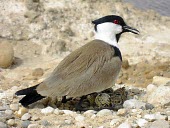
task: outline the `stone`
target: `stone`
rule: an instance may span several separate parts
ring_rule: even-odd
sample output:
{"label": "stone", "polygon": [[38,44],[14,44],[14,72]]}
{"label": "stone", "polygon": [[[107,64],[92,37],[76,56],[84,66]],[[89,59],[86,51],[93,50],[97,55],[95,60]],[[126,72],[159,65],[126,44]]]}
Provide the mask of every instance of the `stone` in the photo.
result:
{"label": "stone", "polygon": [[73,123],[72,120],[65,120],[65,123],[70,125],[71,124]]}
{"label": "stone", "polygon": [[38,115],[33,115],[31,118],[32,121],[36,121],[40,120],[40,117],[36,116]]}
{"label": "stone", "polygon": [[81,122],[85,120],[85,117],[81,115],[79,115],[75,117],[75,120]]}
{"label": "stone", "polygon": [[32,75],[33,76],[37,77],[41,77],[44,73],[44,70],[41,68],[37,68],[33,70]]}
{"label": "stone", "polygon": [[97,114],[97,116],[107,116],[112,115],[112,111],[107,109],[104,109],[100,110]]}
{"label": "stone", "polygon": [[26,120],[27,121],[23,121],[21,124],[21,126],[22,128],[26,128],[32,123],[30,121]]}
{"label": "stone", "polygon": [[31,118],[31,114],[27,113],[25,113],[21,118],[21,120],[25,121],[23,120],[29,120]]}
{"label": "stone", "polygon": [[127,111],[126,109],[119,109],[117,112],[118,117],[119,116],[123,116],[126,115]]}
{"label": "stone", "polygon": [[53,108],[49,106],[43,109],[41,109],[41,113],[45,114],[47,114],[45,115],[50,114],[54,112],[54,108]]}
{"label": "stone", "polygon": [[125,122],[121,124],[117,127],[120,128],[132,128],[131,124],[127,123],[129,122]]}
{"label": "stone", "polygon": [[148,121],[144,119],[139,119],[135,122],[139,125],[137,126],[144,127],[147,125]]}
{"label": "stone", "polygon": [[152,110],[154,107],[152,104],[148,103],[146,103],[145,106],[146,110]]}
{"label": "stone", "polygon": [[118,119],[112,119],[110,123],[110,126],[116,126],[121,123],[119,122],[122,120]]}
{"label": "stone", "polygon": [[170,116],[168,116],[168,121],[170,121]]}
{"label": "stone", "polygon": [[88,110],[84,112],[83,115],[87,116],[91,116],[97,113],[96,111],[92,110]]}
{"label": "stone", "polygon": [[1,122],[0,123],[0,128],[7,128],[7,125],[5,123]]}
{"label": "stone", "polygon": [[156,85],[160,85],[158,86],[163,85],[164,85],[170,81],[170,78],[159,76],[154,76],[153,79],[152,83]]}
{"label": "stone", "polygon": [[2,42],[0,42],[0,67],[3,68],[8,68],[10,65],[11,67],[11,65],[13,61],[14,55],[14,51],[11,43],[10,43],[6,41]]}
{"label": "stone", "polygon": [[5,110],[5,114],[10,115],[14,114],[13,113],[13,111],[9,109],[10,110]]}
{"label": "stone", "polygon": [[122,64],[122,68],[127,69],[130,67],[129,64],[128,60],[126,59],[124,59]]}
{"label": "stone", "polygon": [[133,108],[140,109],[145,108],[145,103],[141,101],[134,99],[129,99],[131,100],[127,100],[123,103],[123,107],[128,109],[131,108],[132,109]]}
{"label": "stone", "polygon": [[148,126],[145,128],[169,128],[170,126],[168,122],[169,121],[161,120],[157,120],[153,122]]}
{"label": "stone", "polygon": [[28,128],[38,128],[38,124],[30,124],[29,123]]}
{"label": "stone", "polygon": [[152,121],[156,120],[156,118],[154,114],[146,114],[145,116],[144,114],[144,119],[146,119],[148,121]]}
{"label": "stone", "polygon": [[21,118],[24,114],[28,112],[28,109],[24,107],[23,107],[19,108],[19,110],[14,114],[18,117]]}
{"label": "stone", "polygon": [[42,120],[41,123],[43,126],[49,126],[51,124],[46,120]]}
{"label": "stone", "polygon": [[65,113],[57,108],[54,110],[54,114],[59,115],[61,115]]}
{"label": "stone", "polygon": [[161,85],[155,90],[151,92],[153,93],[148,94],[147,97],[147,102],[154,105],[155,106],[161,106],[159,105],[163,106],[170,103],[170,99],[169,101],[170,97],[170,92],[169,94],[170,90],[170,87],[168,86]]}
{"label": "stone", "polygon": [[147,93],[152,93],[155,89],[156,91],[157,86],[153,84],[149,84],[146,89]]}
{"label": "stone", "polygon": [[15,124],[15,120],[13,119],[9,119],[7,122],[8,125],[13,126]]}
{"label": "stone", "polygon": [[166,120],[167,118],[167,116],[165,115],[160,114],[160,112],[158,112],[154,114],[156,119],[159,120]]}
{"label": "stone", "polygon": [[61,110],[65,113],[64,114],[68,115],[72,115],[72,116],[76,114],[77,113],[70,110]]}
{"label": "stone", "polygon": [[19,109],[19,104],[10,104],[10,109],[14,111],[18,111]]}

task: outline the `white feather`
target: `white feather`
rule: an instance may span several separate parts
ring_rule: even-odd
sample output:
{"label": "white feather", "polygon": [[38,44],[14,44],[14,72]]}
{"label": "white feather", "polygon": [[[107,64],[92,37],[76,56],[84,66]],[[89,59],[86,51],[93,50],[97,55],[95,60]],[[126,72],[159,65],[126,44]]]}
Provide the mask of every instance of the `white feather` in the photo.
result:
{"label": "white feather", "polygon": [[97,31],[95,33],[95,39],[101,40],[109,44],[118,48],[119,48],[118,43],[116,39],[116,34],[118,34],[122,32],[122,26],[112,23],[106,22],[107,23],[98,24],[97,27]]}

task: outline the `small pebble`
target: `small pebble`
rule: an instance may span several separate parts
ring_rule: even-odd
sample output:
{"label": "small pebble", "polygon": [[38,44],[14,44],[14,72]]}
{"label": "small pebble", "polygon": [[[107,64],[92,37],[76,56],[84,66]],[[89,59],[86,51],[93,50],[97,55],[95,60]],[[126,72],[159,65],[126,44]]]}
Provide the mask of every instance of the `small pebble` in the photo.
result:
{"label": "small pebble", "polygon": [[146,120],[151,122],[155,120],[156,120],[156,118],[154,114],[146,114],[145,116],[144,114],[144,119],[146,119]]}
{"label": "small pebble", "polygon": [[85,120],[85,117],[81,115],[79,115],[75,117],[75,120],[81,122]]}
{"label": "small pebble", "polygon": [[51,124],[46,120],[42,120],[41,123],[43,126],[49,126]]}
{"label": "small pebble", "polygon": [[32,76],[41,77],[44,73],[43,69],[41,68],[37,68],[33,70],[32,75]]}
{"label": "small pebble", "polygon": [[139,119],[135,122],[139,125],[137,126],[143,127],[147,125],[148,121],[144,119]]}
{"label": "small pebble", "polygon": [[161,120],[157,120],[153,122],[152,122],[150,126],[147,128],[169,128],[170,126],[168,122],[169,121]]}
{"label": "small pebble", "polygon": [[54,114],[59,115],[61,115],[65,113],[57,108],[54,110]]}
{"label": "small pebble", "polygon": [[96,111],[92,110],[88,110],[84,112],[83,115],[87,116],[91,116],[97,113]]}
{"label": "small pebble", "polygon": [[126,109],[119,109],[117,112],[118,117],[119,116],[123,116],[126,115],[127,112]]}
{"label": "small pebble", "polygon": [[10,115],[14,114],[13,113],[13,111],[11,110],[5,110],[5,114]]}
{"label": "small pebble", "polygon": [[7,122],[8,125],[13,126],[15,124],[15,120],[13,119],[9,119]]}
{"label": "small pebble", "polygon": [[19,108],[19,110],[14,114],[18,117],[21,118],[24,114],[28,112],[28,109],[24,107],[23,107]]}
{"label": "small pebble", "polygon": [[35,121],[40,120],[40,117],[39,117],[35,115],[34,114],[31,118],[32,121]]}
{"label": "small pebble", "polygon": [[146,103],[145,106],[146,110],[152,110],[154,107],[152,104],[148,103]]}
{"label": "small pebble", "polygon": [[155,114],[155,118],[158,120],[166,120],[167,118],[167,116],[166,115],[162,115],[158,112],[156,113]]}
{"label": "small pebble", "polygon": [[97,116],[107,116],[112,115],[112,111],[108,109],[102,109],[104,110],[100,110],[97,114]]}
{"label": "small pebble", "polygon": [[120,128],[132,128],[132,126],[127,122],[125,122],[121,124],[117,127]]}
{"label": "small pebble", "polygon": [[141,101],[134,99],[129,99],[131,100],[126,100],[123,105],[124,108],[137,108],[138,109],[145,108],[145,103]]}
{"label": "small pebble", "polygon": [[19,109],[19,104],[10,104],[10,109],[14,111],[18,111]]}
{"label": "small pebble", "polygon": [[168,121],[170,121],[170,116],[168,116]]}
{"label": "small pebble", "polygon": [[28,128],[38,128],[38,124],[29,124]]}
{"label": "small pebble", "polygon": [[29,120],[31,118],[31,114],[27,113],[25,113],[21,118],[21,120],[25,121],[23,120]]}
{"label": "small pebble", "polygon": [[65,120],[65,123],[70,125],[71,124],[73,123],[72,120]]}
{"label": "small pebble", "polygon": [[27,128],[31,123],[31,122],[27,120],[28,121],[24,121],[21,123],[21,127],[23,128]]}
{"label": "small pebble", "polygon": [[0,123],[0,128],[7,128],[7,125],[5,123],[1,122]]}
{"label": "small pebble", "polygon": [[111,119],[110,126],[115,126],[119,124],[120,123],[120,119],[113,119],[112,121]]}
{"label": "small pebble", "polygon": [[41,109],[41,113],[46,114],[50,114],[54,112],[54,108],[53,108],[49,106],[43,109]]}
{"label": "small pebble", "polygon": [[77,113],[70,110],[61,110],[65,113],[64,114],[68,115],[72,115],[72,116],[76,114]]}

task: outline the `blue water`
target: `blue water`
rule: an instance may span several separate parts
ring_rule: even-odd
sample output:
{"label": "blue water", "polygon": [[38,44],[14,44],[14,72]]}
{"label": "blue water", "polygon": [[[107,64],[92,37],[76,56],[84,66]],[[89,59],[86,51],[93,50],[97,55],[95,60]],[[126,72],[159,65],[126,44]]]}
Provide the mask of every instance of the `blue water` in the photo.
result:
{"label": "blue water", "polygon": [[166,16],[170,16],[170,0],[124,0],[124,1],[132,4],[138,8],[143,10],[150,9],[154,10],[160,14]]}

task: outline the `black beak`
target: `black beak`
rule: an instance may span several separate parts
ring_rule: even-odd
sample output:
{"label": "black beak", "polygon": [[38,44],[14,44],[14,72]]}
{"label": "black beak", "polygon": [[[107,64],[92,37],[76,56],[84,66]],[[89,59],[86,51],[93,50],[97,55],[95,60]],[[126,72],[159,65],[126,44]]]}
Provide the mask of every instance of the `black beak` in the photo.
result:
{"label": "black beak", "polygon": [[123,27],[123,32],[131,32],[135,34],[138,34],[138,36],[140,32],[136,29],[126,25],[124,26]]}

